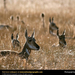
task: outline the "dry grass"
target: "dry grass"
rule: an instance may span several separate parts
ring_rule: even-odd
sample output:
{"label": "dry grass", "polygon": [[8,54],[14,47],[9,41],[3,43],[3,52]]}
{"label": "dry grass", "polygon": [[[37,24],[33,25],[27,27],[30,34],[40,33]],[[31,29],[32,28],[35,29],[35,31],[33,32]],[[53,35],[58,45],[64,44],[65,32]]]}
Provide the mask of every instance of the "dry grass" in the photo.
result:
{"label": "dry grass", "polygon": [[[27,28],[28,32],[28,33],[30,36],[35,29],[35,35],[36,41],[39,45],[40,46],[40,50],[38,51],[32,51],[30,55],[28,60],[27,69],[60,69],[75,69],[75,44],[74,46],[75,40],[73,39],[66,39],[67,45],[67,47],[66,48],[54,47],[53,45],[57,46],[59,41],[58,38],[55,36],[53,36],[49,34],[49,17],[54,17],[54,21],[59,28],[60,32],[61,35],[64,29],[66,30],[66,37],[74,37],[75,35],[75,7],[75,0],[56,0],[40,0],[42,1],[37,0],[33,1],[34,0],[7,0],[7,11],[4,11],[3,4],[2,0],[0,0],[0,24],[7,24],[11,26],[12,26],[12,28],[7,30],[8,29],[4,29],[0,30],[0,50],[13,50],[11,46],[11,35],[13,32],[15,37],[17,32],[18,33],[19,31],[19,40],[21,43],[21,45],[22,49],[26,40],[25,39],[25,31]],[[23,60],[18,57],[16,57],[12,55],[13,56],[9,56],[1,58],[0,59],[0,69],[25,69]],[[41,16],[42,11],[45,15],[45,26],[43,29],[43,24]],[[20,17],[20,22],[17,22],[16,20],[16,16],[19,15]],[[15,20],[14,21],[10,20],[10,16],[13,15]],[[25,23],[26,24],[22,24],[22,19]],[[15,49],[13,49],[17,51],[19,50]],[[21,48],[20,52],[22,50]]]}

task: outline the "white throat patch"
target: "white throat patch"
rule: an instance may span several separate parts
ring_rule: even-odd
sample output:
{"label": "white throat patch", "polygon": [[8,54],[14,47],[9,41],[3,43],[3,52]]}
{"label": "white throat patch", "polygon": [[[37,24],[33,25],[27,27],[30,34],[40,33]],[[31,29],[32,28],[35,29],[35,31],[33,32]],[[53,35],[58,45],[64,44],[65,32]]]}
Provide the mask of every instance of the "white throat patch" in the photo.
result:
{"label": "white throat patch", "polygon": [[62,44],[65,45],[62,41],[58,41]]}
{"label": "white throat patch", "polygon": [[26,50],[27,54],[30,55],[29,51],[28,50],[27,48]]}
{"label": "white throat patch", "polygon": [[38,50],[37,49],[34,45],[30,45],[27,41],[28,46],[32,49]]}

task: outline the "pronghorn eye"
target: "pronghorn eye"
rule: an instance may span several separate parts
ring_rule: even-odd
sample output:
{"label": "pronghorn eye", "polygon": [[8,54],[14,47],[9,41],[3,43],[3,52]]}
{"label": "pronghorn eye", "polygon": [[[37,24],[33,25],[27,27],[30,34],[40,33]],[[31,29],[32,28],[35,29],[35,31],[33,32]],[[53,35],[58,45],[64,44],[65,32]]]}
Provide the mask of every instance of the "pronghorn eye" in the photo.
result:
{"label": "pronghorn eye", "polygon": [[60,38],[61,41],[63,38]]}
{"label": "pronghorn eye", "polygon": [[30,42],[33,40],[29,39],[29,43]]}

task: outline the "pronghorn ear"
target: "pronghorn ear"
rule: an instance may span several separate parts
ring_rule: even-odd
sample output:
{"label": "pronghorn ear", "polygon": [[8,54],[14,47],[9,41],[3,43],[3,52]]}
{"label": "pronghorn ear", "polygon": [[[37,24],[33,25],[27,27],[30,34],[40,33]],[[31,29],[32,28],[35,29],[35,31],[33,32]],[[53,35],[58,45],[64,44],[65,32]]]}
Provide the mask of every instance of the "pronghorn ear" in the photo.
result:
{"label": "pronghorn ear", "polygon": [[14,37],[13,38],[13,34],[12,32],[11,39],[12,41]]}
{"label": "pronghorn ear", "polygon": [[51,22],[51,18],[49,18],[49,22]]}
{"label": "pronghorn ear", "polygon": [[52,16],[52,23],[54,19]]}
{"label": "pronghorn ear", "polygon": [[17,41],[19,37],[18,33],[17,32],[16,39]]}
{"label": "pronghorn ear", "polygon": [[35,31],[33,32],[31,37],[34,38],[35,36]]}
{"label": "pronghorn ear", "polygon": [[64,36],[65,34],[66,30],[64,30],[63,33]]}
{"label": "pronghorn ear", "polygon": [[27,38],[28,37],[27,34],[27,28],[25,32],[25,37]]}

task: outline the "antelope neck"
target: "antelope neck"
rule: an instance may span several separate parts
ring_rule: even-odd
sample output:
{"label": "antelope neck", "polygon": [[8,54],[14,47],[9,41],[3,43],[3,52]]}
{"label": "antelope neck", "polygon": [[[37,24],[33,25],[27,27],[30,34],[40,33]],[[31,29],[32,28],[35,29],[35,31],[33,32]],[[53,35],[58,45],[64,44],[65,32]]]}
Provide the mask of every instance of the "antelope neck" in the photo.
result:
{"label": "antelope neck", "polygon": [[21,53],[20,51],[19,55],[21,55],[21,57],[28,59],[29,56],[31,52],[32,51],[28,49],[26,44],[25,44],[23,49]]}

